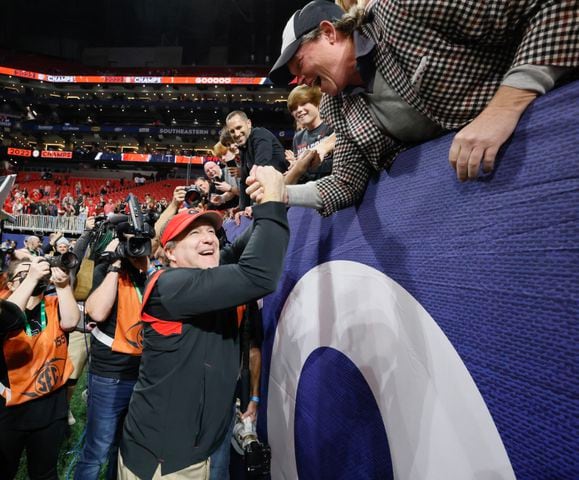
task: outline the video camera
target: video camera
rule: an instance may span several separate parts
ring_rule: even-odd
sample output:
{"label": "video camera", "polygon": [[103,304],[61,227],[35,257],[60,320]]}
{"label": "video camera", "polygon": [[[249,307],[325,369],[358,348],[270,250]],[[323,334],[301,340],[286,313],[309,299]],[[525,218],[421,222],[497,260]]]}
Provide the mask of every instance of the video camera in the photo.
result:
{"label": "video camera", "polygon": [[152,246],[151,239],[155,237],[154,224],[156,219],[152,214],[143,215],[137,199],[133,194],[130,193],[126,201],[129,211],[129,215],[121,214],[110,216],[104,220],[100,217],[95,218],[95,228],[101,230],[113,227],[117,238],[121,241],[114,252],[103,252],[100,256],[100,260],[112,263],[117,260],[129,257],[146,257],[151,255],[152,251]]}
{"label": "video camera", "polygon": [[233,429],[232,445],[239,454],[244,456],[247,478],[252,479],[266,478],[270,475],[271,457],[271,448],[266,444],[259,442],[255,428],[255,423],[249,418],[242,419],[239,404],[236,409],[236,422]]}

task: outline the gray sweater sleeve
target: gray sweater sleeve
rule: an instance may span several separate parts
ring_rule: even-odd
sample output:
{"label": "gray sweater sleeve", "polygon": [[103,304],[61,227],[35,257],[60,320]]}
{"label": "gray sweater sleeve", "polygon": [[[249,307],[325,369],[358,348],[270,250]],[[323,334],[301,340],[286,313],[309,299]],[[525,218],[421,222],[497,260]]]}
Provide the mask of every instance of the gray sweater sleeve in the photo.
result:
{"label": "gray sweater sleeve", "polygon": [[545,65],[537,65],[525,64],[513,68],[506,73],[502,81],[502,85],[533,91],[539,94],[544,94],[553,88],[558,79],[572,69],[569,67],[564,67]]}
{"label": "gray sweater sleeve", "polygon": [[288,195],[288,204],[291,206],[298,206],[317,209],[317,210],[321,210],[323,206],[322,199],[318,190],[315,182],[310,182],[300,185],[290,185],[286,187]]}

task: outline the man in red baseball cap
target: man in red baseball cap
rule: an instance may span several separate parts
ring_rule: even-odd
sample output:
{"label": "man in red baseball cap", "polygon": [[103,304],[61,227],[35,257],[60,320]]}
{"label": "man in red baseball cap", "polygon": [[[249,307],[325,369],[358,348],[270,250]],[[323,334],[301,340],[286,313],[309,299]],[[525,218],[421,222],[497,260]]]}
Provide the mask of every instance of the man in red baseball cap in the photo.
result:
{"label": "man in red baseball cap", "polygon": [[119,476],[121,480],[141,478],[207,478],[210,457],[222,443],[231,421],[231,411],[239,366],[239,334],[237,324],[236,307],[262,297],[274,291],[280,278],[289,235],[284,199],[285,189],[283,175],[270,166],[255,168],[249,181],[258,181],[262,187],[260,202],[253,209],[254,224],[230,246],[220,251],[216,233],[223,223],[220,214],[212,211],[199,212],[191,210],[176,215],[167,223],[160,240],[170,266],[154,274],[150,279],[143,297],[142,316],[144,327],[143,349],[141,367],[125,423],[119,459]]}
{"label": "man in red baseball cap", "polygon": [[[167,251],[174,252],[180,256],[181,264],[185,255],[188,260],[187,265],[179,265],[200,268],[212,268],[219,265],[219,240],[216,234],[222,226],[222,217],[217,211],[199,211],[195,209],[190,209],[174,216],[165,227],[160,238],[160,243],[165,251],[165,256],[172,266],[179,266],[167,255]],[[196,234],[201,231],[214,233],[208,242],[205,236]],[[213,239],[217,242],[214,246]],[[188,233],[194,231],[190,236]]]}

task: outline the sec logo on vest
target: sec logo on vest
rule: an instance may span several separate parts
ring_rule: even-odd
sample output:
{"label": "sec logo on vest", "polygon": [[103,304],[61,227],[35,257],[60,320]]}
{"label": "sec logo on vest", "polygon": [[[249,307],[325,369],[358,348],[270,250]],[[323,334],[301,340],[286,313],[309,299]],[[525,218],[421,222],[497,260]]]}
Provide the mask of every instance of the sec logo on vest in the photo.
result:
{"label": "sec logo on vest", "polygon": [[43,364],[43,366],[36,372],[34,386],[35,394],[26,393],[31,396],[41,396],[46,394],[53,390],[55,386],[59,384],[59,382],[62,377],[62,369],[59,365],[60,363],[64,364],[65,360],[64,358],[54,358]]}
{"label": "sec logo on vest", "polygon": [[133,325],[127,330],[126,335],[126,339],[129,344],[135,348],[142,349],[143,345],[143,324],[139,321]]}

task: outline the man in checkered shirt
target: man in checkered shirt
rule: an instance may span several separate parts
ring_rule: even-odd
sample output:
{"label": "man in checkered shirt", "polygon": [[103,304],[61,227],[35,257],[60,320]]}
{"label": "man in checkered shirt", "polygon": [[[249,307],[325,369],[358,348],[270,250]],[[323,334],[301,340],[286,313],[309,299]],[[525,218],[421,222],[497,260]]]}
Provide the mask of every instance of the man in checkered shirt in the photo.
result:
{"label": "man in checkered shirt", "polygon": [[[325,216],[360,201],[371,174],[389,168],[396,156],[404,147],[431,139],[453,129],[458,129],[449,153],[449,160],[460,181],[478,178],[480,165],[485,173],[492,171],[499,147],[510,137],[526,107],[539,95],[551,90],[558,79],[579,64],[579,26],[577,0],[455,0],[381,0],[370,2],[365,9],[353,8],[345,15],[337,5],[325,0],[315,0],[296,12],[284,28],[281,54],[269,75],[275,83],[285,83],[297,76],[298,83],[320,86],[325,94],[320,109],[324,120],[333,126],[337,134],[332,175],[314,182],[287,187],[288,204],[317,208]],[[259,184],[253,184],[247,191],[255,197],[259,197]]]}

